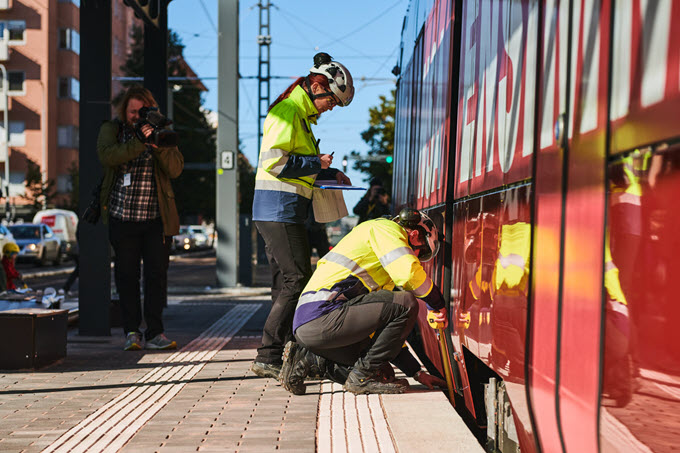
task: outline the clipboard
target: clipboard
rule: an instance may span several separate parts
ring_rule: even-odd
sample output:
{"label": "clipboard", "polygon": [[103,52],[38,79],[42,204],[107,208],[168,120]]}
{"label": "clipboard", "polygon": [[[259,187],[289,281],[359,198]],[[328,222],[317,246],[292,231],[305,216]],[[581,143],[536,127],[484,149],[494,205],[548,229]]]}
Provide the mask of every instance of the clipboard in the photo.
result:
{"label": "clipboard", "polygon": [[334,180],[316,180],[313,187],[317,188],[331,190],[367,190],[367,188],[350,185],[336,183],[338,182]]}
{"label": "clipboard", "polygon": [[313,187],[312,205],[315,221],[321,223],[327,223],[336,221],[348,215],[348,211],[344,199],[343,195],[341,190],[329,190],[318,187]]}

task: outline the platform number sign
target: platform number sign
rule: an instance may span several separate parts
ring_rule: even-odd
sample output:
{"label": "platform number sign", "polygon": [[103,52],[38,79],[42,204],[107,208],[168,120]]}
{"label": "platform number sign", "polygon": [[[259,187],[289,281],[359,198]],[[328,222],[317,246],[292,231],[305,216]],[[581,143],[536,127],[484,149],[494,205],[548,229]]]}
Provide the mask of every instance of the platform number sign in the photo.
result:
{"label": "platform number sign", "polygon": [[221,152],[221,169],[228,170],[232,170],[234,167],[234,152],[232,151],[225,151]]}

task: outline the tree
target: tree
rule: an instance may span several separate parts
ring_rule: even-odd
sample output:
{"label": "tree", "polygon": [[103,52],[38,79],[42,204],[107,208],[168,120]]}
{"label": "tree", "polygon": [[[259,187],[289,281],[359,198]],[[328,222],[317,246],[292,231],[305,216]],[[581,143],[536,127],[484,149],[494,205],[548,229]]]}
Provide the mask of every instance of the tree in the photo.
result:
{"label": "tree", "polygon": [[43,183],[42,174],[39,165],[31,159],[27,158],[27,170],[25,178],[26,193],[20,197],[27,200],[29,204],[36,211],[43,209],[43,206],[51,205],[55,195],[55,182],[49,179]]}
{"label": "tree", "polygon": [[[174,130],[179,134],[179,148],[187,164],[204,163],[215,163],[216,149],[216,130],[207,120],[205,112],[202,108],[203,100],[198,85],[192,81],[175,82],[172,98]],[[206,219],[215,219],[216,187],[214,169],[197,169],[185,168],[180,177],[173,181],[176,204],[181,217],[185,219],[195,219],[199,217]],[[144,72],[144,59],[143,28],[136,27],[131,31],[132,41],[131,51],[121,69],[126,76],[140,77]],[[186,68],[182,55],[184,47],[179,37],[175,32],[169,31],[168,40],[168,75],[183,77],[187,75]],[[128,87],[134,83],[128,82],[123,85]],[[120,94],[114,101],[120,98]]]}
{"label": "tree", "polygon": [[[369,108],[369,128],[361,133],[361,137],[369,146],[368,156],[393,156],[394,146],[395,116],[395,98],[396,90],[392,90],[389,96],[380,96],[380,105]],[[353,168],[367,175],[365,179],[366,183],[375,177],[380,178],[387,192],[391,194],[392,184],[392,163],[385,160],[373,161],[362,160],[358,151],[352,151],[351,155],[354,160]]]}

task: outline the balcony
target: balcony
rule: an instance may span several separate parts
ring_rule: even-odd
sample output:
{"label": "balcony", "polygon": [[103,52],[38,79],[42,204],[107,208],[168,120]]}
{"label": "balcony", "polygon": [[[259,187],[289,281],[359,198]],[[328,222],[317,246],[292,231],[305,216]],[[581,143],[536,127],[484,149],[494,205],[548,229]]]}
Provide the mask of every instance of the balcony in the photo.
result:
{"label": "balcony", "polygon": [[8,10],[12,8],[12,0],[0,0],[0,11]]}

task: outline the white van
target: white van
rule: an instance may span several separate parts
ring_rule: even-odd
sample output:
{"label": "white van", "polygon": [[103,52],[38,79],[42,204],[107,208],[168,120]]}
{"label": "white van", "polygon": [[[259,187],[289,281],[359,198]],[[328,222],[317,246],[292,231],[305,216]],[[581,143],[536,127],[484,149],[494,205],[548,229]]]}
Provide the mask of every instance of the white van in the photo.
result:
{"label": "white van", "polygon": [[49,209],[40,211],[33,217],[33,223],[40,223],[48,225],[57,237],[61,240],[62,248],[62,253],[67,255],[77,250],[77,244],[76,231],[79,219],[77,214],[73,211],[58,209]]}

